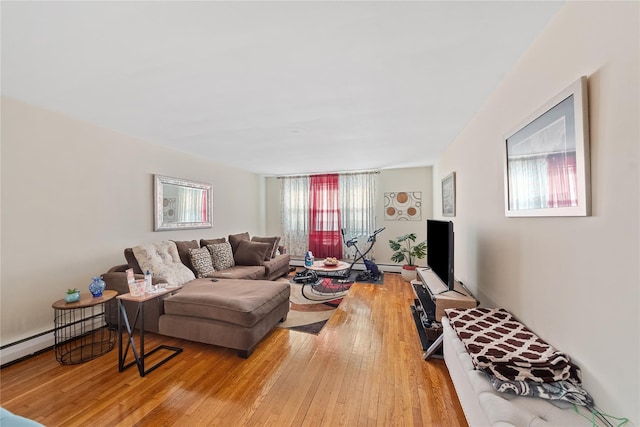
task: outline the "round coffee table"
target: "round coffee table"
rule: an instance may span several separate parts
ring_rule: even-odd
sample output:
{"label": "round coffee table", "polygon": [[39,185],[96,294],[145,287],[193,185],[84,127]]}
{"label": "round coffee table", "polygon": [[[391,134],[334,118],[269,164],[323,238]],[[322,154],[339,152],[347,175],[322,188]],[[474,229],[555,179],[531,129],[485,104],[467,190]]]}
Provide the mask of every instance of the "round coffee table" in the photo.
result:
{"label": "round coffee table", "polygon": [[305,266],[306,269],[314,271],[320,276],[333,277],[345,277],[350,264],[339,260],[337,265],[325,265],[323,261],[315,261],[312,266]]}
{"label": "round coffee table", "polygon": [[[316,282],[303,284],[302,291],[302,295],[308,299],[318,300],[318,297],[324,297],[327,301],[334,300],[336,296],[344,294],[350,288],[353,283],[348,280],[349,276],[351,264],[341,261],[334,265],[325,265],[323,261],[316,261],[310,266],[305,266],[306,269],[316,272],[319,279]],[[308,297],[305,293],[305,289],[310,289],[311,293],[315,295],[313,298]]]}

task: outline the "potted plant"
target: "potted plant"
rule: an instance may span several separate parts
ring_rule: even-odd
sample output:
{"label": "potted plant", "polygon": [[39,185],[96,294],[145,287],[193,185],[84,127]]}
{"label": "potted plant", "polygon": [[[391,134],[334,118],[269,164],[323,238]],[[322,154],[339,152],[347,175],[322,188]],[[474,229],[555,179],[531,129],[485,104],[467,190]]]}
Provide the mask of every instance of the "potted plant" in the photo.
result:
{"label": "potted plant", "polygon": [[65,301],[68,303],[75,302],[79,301],[80,297],[80,290],[73,288],[74,289],[69,288],[65,297]]}
{"label": "potted plant", "polygon": [[426,256],[427,246],[426,241],[421,242],[416,244],[416,233],[410,233],[399,237],[394,240],[389,240],[390,247],[394,252],[391,257],[391,261],[398,263],[406,262],[402,267],[402,276],[406,281],[416,280],[416,268],[415,259],[422,259]]}

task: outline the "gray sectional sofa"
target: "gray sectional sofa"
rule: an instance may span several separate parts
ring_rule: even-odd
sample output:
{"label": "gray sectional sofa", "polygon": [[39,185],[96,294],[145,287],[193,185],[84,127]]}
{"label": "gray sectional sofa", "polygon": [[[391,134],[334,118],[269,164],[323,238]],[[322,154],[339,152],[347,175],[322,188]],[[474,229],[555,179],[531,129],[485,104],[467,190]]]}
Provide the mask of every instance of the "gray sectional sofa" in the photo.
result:
{"label": "gray sectional sofa", "polygon": [[[290,284],[286,282],[274,280],[288,273],[290,257],[282,246],[278,246],[279,237],[255,237],[250,240],[248,232],[222,238],[185,241],[167,241],[125,249],[124,253],[127,263],[113,267],[102,275],[108,289],[116,290],[120,295],[129,292],[126,274],[126,269],[133,268],[136,279],[143,278],[143,271],[151,268],[154,284],[166,283],[183,286],[171,295],[155,298],[144,303],[144,329],[151,332],[236,349],[241,357],[248,357],[260,340],[280,322],[286,319],[289,309]],[[123,302],[128,316],[132,321],[137,309],[137,303]],[[117,316],[107,315],[108,323],[117,323]],[[208,252],[211,258],[202,266],[201,262]],[[212,265],[225,268],[211,269]]]}

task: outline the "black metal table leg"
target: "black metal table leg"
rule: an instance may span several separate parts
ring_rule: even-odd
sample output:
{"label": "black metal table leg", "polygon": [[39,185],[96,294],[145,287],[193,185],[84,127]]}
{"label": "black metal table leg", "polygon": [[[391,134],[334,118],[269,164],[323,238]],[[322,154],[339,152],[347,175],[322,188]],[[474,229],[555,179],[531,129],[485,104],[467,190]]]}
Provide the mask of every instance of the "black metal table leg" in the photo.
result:
{"label": "black metal table leg", "polygon": [[[137,307],[133,322],[129,321],[122,299],[118,298],[118,303],[119,307],[118,334],[119,359],[118,363],[119,373],[135,364],[138,368],[139,375],[143,377],[182,352],[183,348],[165,345],[160,345],[146,353],[144,349],[144,303],[146,300],[137,301]],[[145,358],[162,349],[171,351],[171,354],[156,363],[148,369],[145,369]],[[140,352],[137,351],[135,343],[134,334],[135,327],[138,323],[138,319],[140,319],[139,334]],[[123,320],[128,337],[126,347],[123,348]],[[129,352],[131,348],[134,357],[133,361],[126,363],[126,358]]]}

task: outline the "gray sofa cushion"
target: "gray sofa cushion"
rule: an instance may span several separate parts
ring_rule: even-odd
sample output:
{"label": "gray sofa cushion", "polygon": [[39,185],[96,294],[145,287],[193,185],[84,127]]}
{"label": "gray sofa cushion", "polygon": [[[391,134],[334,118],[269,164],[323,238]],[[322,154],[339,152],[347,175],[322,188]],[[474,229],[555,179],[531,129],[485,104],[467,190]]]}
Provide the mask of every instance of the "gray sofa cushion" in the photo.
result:
{"label": "gray sofa cushion", "polygon": [[124,251],[124,255],[130,269],[131,268],[132,268],[135,274],[144,274],[133,252],[132,248],[125,248]]}
{"label": "gray sofa cushion", "polygon": [[264,261],[265,272],[265,276],[269,279],[273,279],[278,276],[284,274],[288,272],[290,260],[290,254],[283,254],[277,256],[269,261]]}
{"label": "gray sofa cushion", "polygon": [[234,254],[235,265],[245,265],[250,266],[263,265],[268,255],[272,249],[272,245],[269,243],[251,242],[253,241],[244,240],[239,242],[239,244]]}
{"label": "gray sofa cushion", "polygon": [[233,235],[228,235],[228,240],[231,245],[234,255],[236,251],[238,246],[241,241],[245,240],[249,241],[250,237],[248,232],[244,232],[246,233],[241,233]]}
{"label": "gray sofa cushion", "polygon": [[213,278],[236,279],[263,279],[265,276],[265,266],[235,266],[221,271],[216,271],[207,276]]}
{"label": "gray sofa cushion", "polygon": [[184,265],[194,272],[197,277],[198,272],[194,267],[191,260],[190,249],[197,249],[200,247],[197,240],[192,240],[190,241],[173,241],[176,245],[180,259]]}
{"label": "gray sofa cushion", "polygon": [[205,247],[208,245],[213,244],[224,243],[226,242],[226,238],[222,237],[223,238],[209,239],[201,239],[200,242],[200,247]]}
{"label": "gray sofa cushion", "polygon": [[251,238],[251,241],[267,243],[270,243],[272,246],[271,250],[265,257],[265,261],[268,261],[270,259],[275,257],[278,248],[278,244],[280,240],[280,236],[268,237],[259,237],[255,236]]}
{"label": "gray sofa cushion", "polygon": [[245,327],[251,327],[285,301],[288,301],[290,294],[290,287],[289,283],[254,280],[220,280],[216,283],[206,279],[199,279],[191,282],[177,293],[165,299],[164,308],[166,314],[203,318],[221,321]]}

